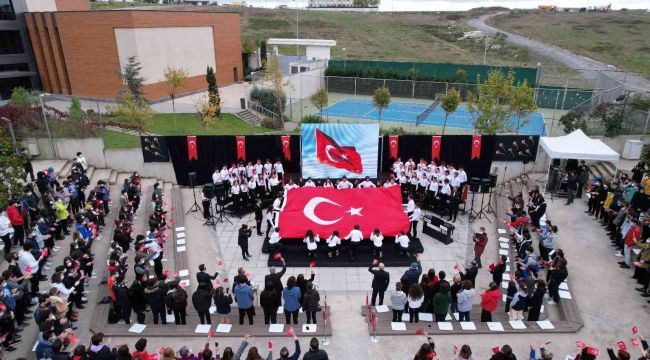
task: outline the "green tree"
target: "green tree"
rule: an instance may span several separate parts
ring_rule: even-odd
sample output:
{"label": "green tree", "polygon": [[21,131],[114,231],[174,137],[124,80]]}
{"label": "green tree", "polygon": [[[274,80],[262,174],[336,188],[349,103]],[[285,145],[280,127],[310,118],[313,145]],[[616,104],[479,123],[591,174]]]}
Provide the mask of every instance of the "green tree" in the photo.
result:
{"label": "green tree", "polygon": [[142,69],[141,63],[138,61],[136,56],[129,56],[128,59],[128,63],[124,66],[120,75],[123,83],[135,102],[139,104],[144,102],[143,92],[142,88],[145,80],[141,75],[140,72]]}
{"label": "green tree", "polygon": [[560,117],[559,121],[563,126],[565,133],[570,133],[578,129],[580,129],[586,133],[588,129],[588,125],[586,120],[584,111],[578,109],[574,109]]}
{"label": "green tree", "polygon": [[16,87],[12,89],[10,99],[10,103],[21,106],[31,106],[34,102],[34,98],[28,90],[23,87]]}
{"label": "green tree", "polygon": [[211,105],[215,110],[215,118],[219,117],[221,113],[221,101],[219,92],[216,80],[216,76],[214,71],[212,67],[208,66],[206,73],[206,80],[208,84],[208,99]]}
{"label": "green tree", "polygon": [[210,101],[210,96],[202,95],[198,100],[196,104],[197,113],[198,113],[201,124],[205,133],[207,132],[207,128],[213,124],[216,117],[219,109]]}
{"label": "green tree", "polygon": [[514,127],[510,120],[515,113],[527,115],[534,110],[534,101],[527,98],[528,96],[533,97],[532,93],[528,94],[526,88],[529,86],[525,83],[519,84],[515,84],[515,80],[514,73],[511,71],[507,74],[497,70],[490,70],[487,77],[486,81],[481,83],[480,76],[477,80],[476,92],[471,92],[468,97],[467,104],[467,108],[474,116],[473,125],[478,134],[485,135],[494,135],[501,132],[507,132],[518,131],[524,124],[520,121]]}
{"label": "green tree", "polygon": [[270,83],[274,91],[278,108],[280,112],[279,115],[282,121],[282,126],[284,129],[284,114],[283,116],[284,106],[285,96],[286,96],[284,88],[289,85],[288,80],[285,80],[281,71],[280,67],[280,63],[278,57],[274,55],[269,60],[266,67],[266,71],[263,80]]}
{"label": "green tree", "polygon": [[85,113],[82,108],[80,100],[76,97],[71,98],[71,103],[69,109],[69,114],[70,118],[74,120],[78,120],[83,119]]}
{"label": "green tree", "polygon": [[529,123],[528,115],[537,109],[537,108],[534,96],[534,90],[525,79],[522,84],[513,88],[512,97],[511,109],[514,115],[517,119],[517,123],[515,127],[516,135],[522,127]]}
{"label": "green tree", "polygon": [[379,123],[381,126],[381,116],[384,109],[390,104],[391,98],[389,89],[387,87],[383,87],[375,90],[373,96],[373,102],[374,106],[378,109],[378,117]]}
{"label": "green tree", "polygon": [[466,83],[467,81],[467,73],[464,69],[460,68],[456,71],[455,76],[455,78],[458,83]]}
{"label": "green tree", "polygon": [[322,117],[323,108],[327,106],[329,101],[328,98],[328,93],[326,88],[321,88],[313,94],[310,98],[310,102],[318,109],[320,113],[320,114],[321,119]]}
{"label": "green tree", "polygon": [[140,134],[147,131],[147,130],[151,125],[153,121],[153,117],[154,113],[147,102],[138,103],[133,95],[130,91],[126,91],[120,96],[118,104],[108,106],[108,111],[114,114],[119,119],[127,123],[135,125],[137,127]]}
{"label": "green tree", "polygon": [[0,204],[6,205],[11,197],[22,194],[22,177],[24,173],[22,165],[22,161],[16,151],[16,149],[5,127],[0,127]]}
{"label": "green tree", "polygon": [[604,135],[607,137],[614,137],[620,135],[623,129],[623,123],[629,120],[627,114],[622,106],[611,106],[601,102],[592,113],[591,116],[600,120],[605,130]]}
{"label": "green tree", "polygon": [[174,128],[177,132],[177,122],[175,108],[175,99],[179,89],[183,86],[186,81],[189,74],[188,70],[184,68],[180,67],[168,67],[164,70],[164,75],[167,85],[167,91],[172,101],[173,116],[174,124]]}
{"label": "green tree", "polygon": [[265,67],[267,60],[267,44],[266,40],[262,40],[260,44],[260,60],[261,58],[262,67]]}
{"label": "green tree", "polygon": [[443,127],[442,135],[446,134],[445,133],[448,115],[456,110],[461,101],[461,96],[457,89],[452,87],[447,93],[440,98],[440,102],[441,106],[445,112],[445,119]]}

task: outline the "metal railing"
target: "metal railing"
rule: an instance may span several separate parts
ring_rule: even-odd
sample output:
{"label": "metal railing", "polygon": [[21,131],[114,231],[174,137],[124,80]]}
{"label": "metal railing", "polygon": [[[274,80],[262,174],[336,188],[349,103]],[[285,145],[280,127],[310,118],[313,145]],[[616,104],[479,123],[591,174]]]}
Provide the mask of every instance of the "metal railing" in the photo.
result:
{"label": "metal railing", "polygon": [[280,115],[264,107],[260,104],[254,100],[249,100],[248,103],[248,109],[257,113],[265,117],[269,117],[277,119],[281,119]]}

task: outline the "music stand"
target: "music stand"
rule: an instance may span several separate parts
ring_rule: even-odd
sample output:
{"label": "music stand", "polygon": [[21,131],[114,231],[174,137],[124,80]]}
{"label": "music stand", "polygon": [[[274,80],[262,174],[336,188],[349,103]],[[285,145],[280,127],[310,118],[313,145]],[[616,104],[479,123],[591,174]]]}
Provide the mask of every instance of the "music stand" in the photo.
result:
{"label": "music stand", "polygon": [[495,215],[496,217],[496,212],[494,208],[491,206],[492,192],[493,187],[492,184],[493,184],[491,180],[489,179],[482,179],[482,183],[481,186],[489,186],[487,206],[483,207],[482,207],[481,211],[482,213],[485,209],[484,213],[487,219],[487,213],[491,213]]}
{"label": "music stand", "polygon": [[204,221],[203,225],[206,226],[212,226],[216,231],[216,225],[217,219],[214,215],[214,213],[212,210],[212,203],[213,199],[209,199],[208,209],[209,215],[209,217]]}
{"label": "music stand", "polygon": [[187,215],[191,212],[199,212],[202,210],[201,209],[197,202],[196,197],[195,188],[196,176],[196,172],[189,172],[188,175],[189,181],[192,188],[193,194],[193,204],[188,210],[185,215]]}
{"label": "music stand", "polygon": [[233,225],[233,224],[225,215],[225,205],[220,204],[219,201],[218,194],[215,203],[215,212],[219,215],[214,217],[215,221],[215,222],[222,223],[227,222]]}

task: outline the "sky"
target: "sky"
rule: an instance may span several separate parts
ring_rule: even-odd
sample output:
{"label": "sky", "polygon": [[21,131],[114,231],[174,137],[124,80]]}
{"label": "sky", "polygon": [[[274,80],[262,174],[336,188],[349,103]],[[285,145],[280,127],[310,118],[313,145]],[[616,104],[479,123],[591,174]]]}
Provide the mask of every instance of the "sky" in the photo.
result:
{"label": "sky", "polygon": [[[380,7],[380,11],[463,11],[478,7],[485,7],[498,6],[510,8],[535,8],[539,5],[555,5],[561,7],[581,7],[607,5],[611,3],[613,9],[627,8],[630,9],[646,9],[650,8],[650,0],[549,0],[507,0],[503,1],[495,0],[381,0]],[[281,4],[291,7],[295,7],[295,1],[279,0],[247,0],[247,3],[256,6],[273,8]],[[306,7],[308,0],[298,0],[298,7]],[[228,4],[229,0],[223,0],[220,3]]]}

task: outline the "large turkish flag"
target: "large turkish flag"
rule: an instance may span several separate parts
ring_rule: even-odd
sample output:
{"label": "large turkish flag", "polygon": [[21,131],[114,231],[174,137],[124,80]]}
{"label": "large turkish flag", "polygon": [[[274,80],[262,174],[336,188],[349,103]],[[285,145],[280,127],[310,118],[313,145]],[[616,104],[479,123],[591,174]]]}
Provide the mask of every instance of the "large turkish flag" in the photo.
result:
{"label": "large turkish flag", "polygon": [[481,141],[482,139],[480,135],[476,136],[472,136],[472,140],[471,157],[472,160],[476,158],[477,159],[481,158],[480,157],[481,151]]}
{"label": "large turkish flag", "polygon": [[317,158],[320,163],[339,168],[344,169],[357,174],[361,174],[363,171],[363,167],[360,154],[356,150],[354,146],[341,146],[331,137],[318,129],[316,129],[316,150]]}
{"label": "large turkish flag", "polygon": [[396,236],[401,230],[408,231],[410,222],[402,206],[401,192],[399,186],[386,188],[370,188],[338,190],[334,188],[306,187],[293,189],[286,194],[286,204],[280,213],[277,225],[280,229],[280,235],[284,238],[303,238],[307,230],[312,230],[323,238],[330,236],[334,230],[338,230],[342,239],[358,224],[365,237],[369,237],[374,228],[379,228],[384,236]]}
{"label": "large turkish flag", "polygon": [[246,160],[246,153],[245,136],[236,136],[236,146],[237,160]]}
{"label": "large turkish flag", "polygon": [[440,156],[442,137],[440,136],[432,136],[431,158],[432,161],[436,161],[436,162],[440,160]]}

